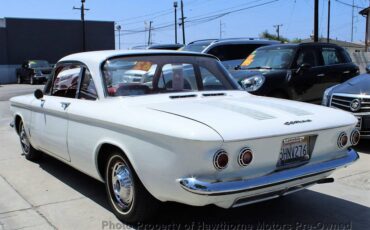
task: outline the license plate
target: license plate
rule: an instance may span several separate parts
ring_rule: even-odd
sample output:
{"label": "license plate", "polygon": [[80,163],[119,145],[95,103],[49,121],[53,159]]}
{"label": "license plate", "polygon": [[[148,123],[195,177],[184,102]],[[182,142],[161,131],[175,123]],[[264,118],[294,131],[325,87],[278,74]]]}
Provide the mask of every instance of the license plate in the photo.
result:
{"label": "license plate", "polygon": [[362,125],[362,117],[358,116],[356,116],[358,120],[358,122],[356,126],[356,128],[361,129]]}
{"label": "license plate", "polygon": [[280,151],[280,155],[277,166],[282,167],[289,166],[297,164],[304,163],[310,160],[310,156],[309,141],[309,136],[303,136],[299,137],[296,137],[284,139],[282,142],[282,146]]}

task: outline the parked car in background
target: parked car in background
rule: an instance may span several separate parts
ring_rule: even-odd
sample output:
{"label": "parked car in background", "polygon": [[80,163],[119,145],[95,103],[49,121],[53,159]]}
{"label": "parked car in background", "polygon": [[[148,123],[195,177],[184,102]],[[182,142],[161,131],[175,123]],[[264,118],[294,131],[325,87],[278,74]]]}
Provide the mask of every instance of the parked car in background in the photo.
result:
{"label": "parked car in background", "polygon": [[50,76],[52,70],[52,66],[45,60],[28,60],[23,62],[21,68],[16,69],[17,83],[20,84],[27,82],[31,84],[40,83],[42,83],[48,80]]}
{"label": "parked car in background", "polygon": [[183,44],[152,44],[154,45],[144,46],[136,46],[131,48],[133,49],[140,50],[144,49],[153,50],[178,50],[184,46]]}
{"label": "parked car in background", "polygon": [[346,50],[334,44],[320,43],[303,43],[299,44],[287,44],[273,45],[259,48],[249,56],[241,65],[239,69],[230,72],[244,89],[254,94],[316,103],[320,103],[322,98],[323,93],[327,88],[347,80],[359,74],[359,68],[352,61]]}
{"label": "parked car in background", "polygon": [[194,41],[185,46],[180,50],[185,51],[197,52],[214,55],[219,59],[228,70],[232,70],[238,67],[245,59],[249,55],[256,49],[260,47],[274,44],[278,44],[281,42],[255,38],[231,38],[227,39],[210,39]]}
{"label": "parked car in background", "polygon": [[153,44],[155,45],[151,45],[147,47],[147,49],[164,50],[178,50],[180,49],[185,45],[181,44]]}
{"label": "parked car in background", "polygon": [[370,138],[370,74],[362,74],[343,83],[332,87],[326,90],[323,96],[322,104],[329,107],[341,109],[352,113],[358,118],[358,122],[357,127],[361,133],[361,138]]}
{"label": "parked car in background", "polygon": [[[357,119],[349,113],[321,106],[272,98],[254,96],[241,89],[215,56],[190,52],[144,50],[140,51],[110,51],[88,52],[67,56],[57,63],[51,82],[44,91],[36,90],[34,95],[17,96],[11,99],[11,109],[14,114],[14,127],[19,136],[21,147],[26,158],[30,160],[38,160],[42,151],[105,183],[109,203],[116,216],[124,222],[142,221],[154,214],[159,201],[171,201],[197,206],[216,205],[223,208],[237,207],[286,195],[316,184],[333,182],[333,178],[328,178],[335,169],[351,164],[359,158],[358,153],[349,147],[358,143]],[[152,75],[149,81],[130,81],[133,71],[147,71],[141,76]],[[77,81],[67,81],[65,87],[59,87],[59,79],[66,76],[77,76]],[[204,80],[211,77],[216,80]],[[130,77],[125,77],[126,71]]]}

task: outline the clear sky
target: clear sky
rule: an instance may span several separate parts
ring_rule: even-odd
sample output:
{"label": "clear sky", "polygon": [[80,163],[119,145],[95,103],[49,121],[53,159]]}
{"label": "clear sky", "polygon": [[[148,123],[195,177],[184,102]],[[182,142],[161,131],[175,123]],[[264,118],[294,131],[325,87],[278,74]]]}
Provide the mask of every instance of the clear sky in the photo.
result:
{"label": "clear sky", "polygon": [[[221,25],[222,37],[256,37],[265,30],[275,34],[274,24],[282,24],[281,35],[290,38],[308,38],[313,31],[313,18],[314,0],[184,0],[184,13],[186,18],[186,43],[196,39],[219,38]],[[174,43],[174,22],[173,4],[174,0],[86,0],[86,7],[90,9],[86,14],[86,20],[106,20],[118,22],[122,27],[121,46],[125,48],[137,45],[143,45],[147,38],[148,34],[143,32],[145,27],[144,21],[153,21],[153,43]],[[80,7],[80,0],[0,0],[0,17],[44,18],[59,19],[79,19],[81,13],[77,10],[72,10],[73,6]],[[351,41],[352,7],[342,3],[352,4],[352,0],[331,0],[332,9],[331,18],[331,38]],[[354,16],[354,41],[364,41],[365,19],[357,13],[361,7],[369,6],[370,0],[354,0],[356,6]],[[320,6],[320,35],[326,37],[327,14],[327,0],[320,0]],[[179,42],[183,41],[180,26],[178,32]],[[232,13],[221,16],[221,14],[232,11],[237,11]],[[180,8],[178,8],[178,17],[180,17]],[[119,37],[115,34],[117,42]]]}

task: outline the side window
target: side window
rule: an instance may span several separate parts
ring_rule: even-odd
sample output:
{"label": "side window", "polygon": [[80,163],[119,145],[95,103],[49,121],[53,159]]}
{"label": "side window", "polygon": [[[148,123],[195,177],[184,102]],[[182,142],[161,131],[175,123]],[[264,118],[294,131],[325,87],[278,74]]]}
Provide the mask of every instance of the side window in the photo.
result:
{"label": "side window", "polygon": [[333,65],[342,63],[339,52],[338,53],[337,49],[330,47],[323,47],[321,51],[322,56],[324,63],[324,65]]}
{"label": "side window", "polygon": [[208,70],[202,67],[200,67],[201,76],[203,85],[203,90],[225,90],[224,84],[214,75]]}
{"label": "side window", "polygon": [[343,58],[343,62],[346,63],[351,63],[352,61],[350,54],[344,49],[340,49],[341,57]]}
{"label": "side window", "polygon": [[98,98],[96,88],[90,72],[88,69],[84,69],[84,73],[82,79],[81,86],[78,99],[92,100],[96,100]]}
{"label": "side window", "polygon": [[318,59],[316,54],[316,50],[315,49],[311,49],[305,48],[306,49],[301,49],[299,52],[298,57],[296,63],[297,68],[303,64],[308,64],[312,67],[318,66]]}
{"label": "side window", "polygon": [[77,65],[68,65],[56,70],[55,76],[53,80],[51,96],[55,96],[73,98],[77,97],[76,96],[78,86],[78,82],[81,70],[81,67]]}
{"label": "side window", "polygon": [[196,77],[193,65],[187,64],[167,64],[162,67],[162,69],[161,76],[158,83],[158,88],[163,89],[176,91],[191,90],[198,90],[196,79]]}

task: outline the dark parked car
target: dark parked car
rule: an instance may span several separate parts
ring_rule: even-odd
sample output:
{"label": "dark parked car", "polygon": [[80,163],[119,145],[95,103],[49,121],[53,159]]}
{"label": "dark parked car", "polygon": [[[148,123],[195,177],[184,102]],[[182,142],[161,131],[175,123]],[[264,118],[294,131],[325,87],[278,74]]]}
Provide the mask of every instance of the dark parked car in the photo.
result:
{"label": "dark parked car", "polygon": [[320,103],[325,89],[337,84],[345,81],[359,74],[359,68],[352,61],[348,53],[342,48],[334,44],[320,43],[303,43],[299,44],[285,44],[275,45],[259,48],[254,52],[243,62],[238,70],[230,71],[242,87],[253,94],[283,98],[316,103]]}
{"label": "dark parked car", "polygon": [[353,113],[359,120],[357,127],[361,133],[361,138],[370,138],[370,74],[362,74],[343,83],[332,87],[327,89],[324,93],[322,104],[327,106],[344,110]]}
{"label": "dark parked car", "polygon": [[185,51],[199,52],[213,55],[220,59],[224,66],[229,70],[234,69],[240,65],[245,59],[249,55],[256,49],[260,47],[274,44],[278,44],[281,42],[255,38],[232,38],[228,39],[211,39],[194,41],[185,46],[180,50]]}
{"label": "dark parked car", "polygon": [[131,48],[134,49],[138,49],[143,50],[141,49],[156,50],[178,50],[184,46],[183,44],[152,44],[154,45],[146,46],[135,46]]}
{"label": "dark parked car", "polygon": [[25,82],[29,82],[30,84],[41,83],[47,81],[51,75],[52,69],[51,65],[45,60],[30,60],[23,62],[22,66],[16,70],[17,79],[17,83],[20,84]]}

